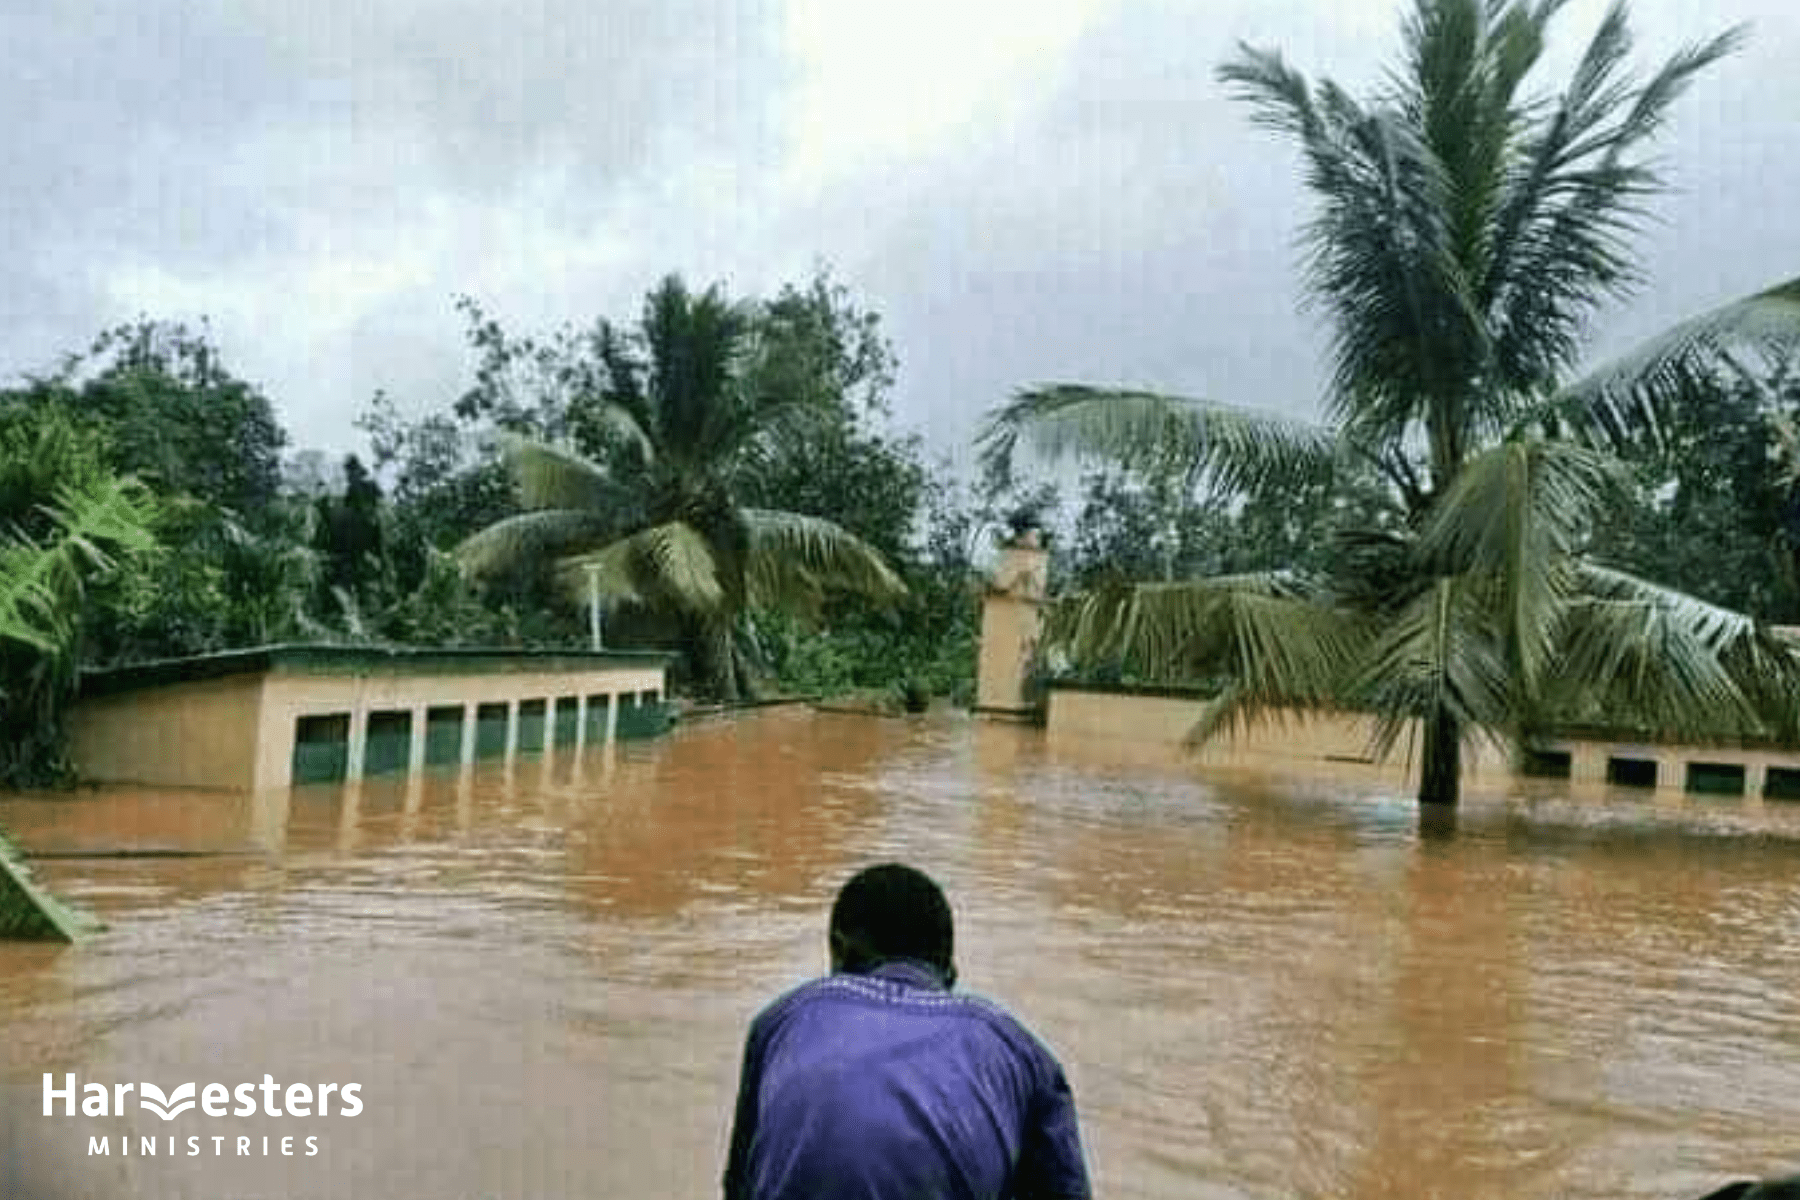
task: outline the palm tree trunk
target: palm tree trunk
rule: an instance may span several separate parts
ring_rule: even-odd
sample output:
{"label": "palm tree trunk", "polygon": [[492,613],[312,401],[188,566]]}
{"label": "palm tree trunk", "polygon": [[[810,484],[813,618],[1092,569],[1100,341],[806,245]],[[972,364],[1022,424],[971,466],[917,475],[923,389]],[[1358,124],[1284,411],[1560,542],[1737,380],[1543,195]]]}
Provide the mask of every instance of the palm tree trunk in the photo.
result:
{"label": "palm tree trunk", "polygon": [[739,698],[748,702],[754,702],[762,699],[762,691],[757,673],[748,657],[734,646],[733,659]]}
{"label": "palm tree trunk", "polygon": [[1461,757],[1461,730],[1456,718],[1440,707],[1425,719],[1420,785],[1418,796],[1419,803],[1453,806],[1459,801]]}
{"label": "palm tree trunk", "polygon": [[727,620],[710,619],[697,622],[693,628],[690,643],[694,653],[696,683],[715,700],[726,703],[736,702],[740,697],[731,623]]}

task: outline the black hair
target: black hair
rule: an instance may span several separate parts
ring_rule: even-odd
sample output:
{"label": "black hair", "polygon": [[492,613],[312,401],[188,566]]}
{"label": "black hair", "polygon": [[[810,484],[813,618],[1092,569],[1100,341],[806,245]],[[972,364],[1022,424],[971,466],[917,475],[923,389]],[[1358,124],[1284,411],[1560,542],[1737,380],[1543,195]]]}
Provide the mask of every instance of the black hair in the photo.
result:
{"label": "black hair", "polygon": [[1791,1176],[1782,1178],[1759,1180],[1744,1180],[1733,1183],[1708,1194],[1703,1200],[1800,1200],[1800,1176]]}
{"label": "black hair", "polygon": [[884,863],[859,872],[841,888],[831,913],[830,932],[834,944],[842,953],[844,970],[864,971],[891,959],[911,959],[925,962],[948,974],[953,970],[953,922],[950,906],[940,887],[924,873],[900,863]]}

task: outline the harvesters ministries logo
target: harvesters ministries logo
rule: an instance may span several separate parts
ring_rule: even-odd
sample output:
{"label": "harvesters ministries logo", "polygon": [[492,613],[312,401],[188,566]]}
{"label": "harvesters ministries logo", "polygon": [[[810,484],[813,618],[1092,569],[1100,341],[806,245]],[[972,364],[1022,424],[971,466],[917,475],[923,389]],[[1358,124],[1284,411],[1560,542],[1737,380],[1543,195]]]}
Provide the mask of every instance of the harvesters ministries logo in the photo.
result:
{"label": "harvesters ministries logo", "polygon": [[257,1155],[317,1156],[324,1142],[320,1132],[245,1135],[234,1132],[190,1132],[194,1120],[262,1116],[301,1119],[357,1117],[363,1110],[359,1083],[279,1083],[267,1073],[260,1083],[243,1082],[236,1084],[185,1082],[167,1089],[153,1082],[119,1083],[81,1082],[75,1073],[66,1073],[60,1085],[52,1073],[43,1074],[43,1116],[52,1117],[121,1118],[145,1112],[169,1124],[185,1117],[183,1130],[163,1134],[88,1132],[87,1154],[111,1156],[116,1148],[121,1156],[152,1157],[163,1153],[193,1157],[211,1153],[212,1157]]}

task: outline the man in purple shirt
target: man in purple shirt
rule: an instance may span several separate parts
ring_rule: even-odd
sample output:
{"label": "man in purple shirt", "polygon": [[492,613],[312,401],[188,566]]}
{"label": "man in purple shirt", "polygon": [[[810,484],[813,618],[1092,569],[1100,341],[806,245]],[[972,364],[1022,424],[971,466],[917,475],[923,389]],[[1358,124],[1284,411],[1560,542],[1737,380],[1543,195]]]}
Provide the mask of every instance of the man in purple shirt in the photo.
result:
{"label": "man in purple shirt", "polygon": [[952,915],[943,893],[926,875],[899,863],[867,868],[844,885],[831,912],[829,935],[832,974],[788,992],[755,1017],[748,1035],[724,1182],[725,1200],[1085,1200],[1090,1195],[1071,1090],[1055,1057],[1024,1026],[993,1003],[951,991],[955,981]]}

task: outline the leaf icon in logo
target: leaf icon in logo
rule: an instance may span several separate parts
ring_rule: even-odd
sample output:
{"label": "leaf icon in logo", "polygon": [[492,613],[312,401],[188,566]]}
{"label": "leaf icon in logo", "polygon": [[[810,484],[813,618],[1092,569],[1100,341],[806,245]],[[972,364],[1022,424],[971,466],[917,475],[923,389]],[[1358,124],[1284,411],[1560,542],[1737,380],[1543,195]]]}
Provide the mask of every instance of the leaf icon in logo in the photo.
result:
{"label": "leaf icon in logo", "polygon": [[141,1105],[167,1121],[195,1106],[195,1083],[189,1082],[173,1089],[166,1097],[158,1086],[150,1083],[139,1083]]}

